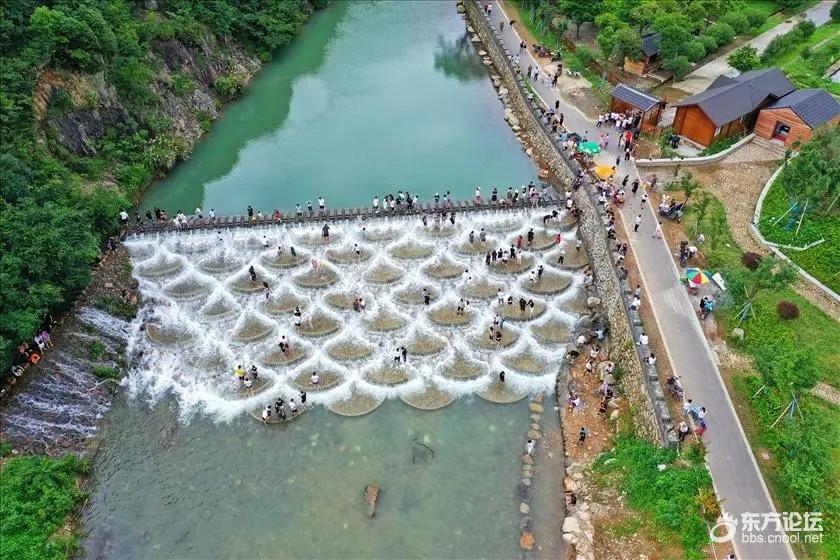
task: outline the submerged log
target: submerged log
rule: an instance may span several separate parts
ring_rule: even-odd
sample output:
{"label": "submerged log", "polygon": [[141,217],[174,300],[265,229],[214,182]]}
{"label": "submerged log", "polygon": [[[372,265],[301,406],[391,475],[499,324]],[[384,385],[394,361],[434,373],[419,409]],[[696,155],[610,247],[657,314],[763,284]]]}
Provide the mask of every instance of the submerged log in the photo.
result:
{"label": "submerged log", "polygon": [[364,498],[367,504],[368,508],[367,515],[371,518],[375,515],[376,502],[380,493],[380,487],[373,485],[369,484],[365,486],[364,493]]}

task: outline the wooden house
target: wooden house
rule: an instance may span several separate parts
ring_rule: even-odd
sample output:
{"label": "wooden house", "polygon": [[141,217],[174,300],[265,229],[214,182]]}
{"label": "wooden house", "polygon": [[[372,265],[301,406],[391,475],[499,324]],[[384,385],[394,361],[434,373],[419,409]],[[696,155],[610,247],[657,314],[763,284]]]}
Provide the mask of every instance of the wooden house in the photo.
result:
{"label": "wooden house", "polygon": [[660,99],[649,94],[622,83],[617,85],[611,93],[610,111],[620,113],[638,113],[640,116],[638,127],[645,132],[651,132],[656,126],[659,120],[663,104]]}
{"label": "wooden house", "polygon": [[837,125],[840,121],[840,102],[823,89],[805,89],[792,92],[762,109],[759,113],[754,129],[756,136],[781,143],[788,147],[797,141],[804,143],[809,139],[813,131],[823,125]]}
{"label": "wooden house", "polygon": [[736,77],[719,76],[705,91],[687,98],[676,104],[674,127],[676,133],[703,146],[708,146],[714,142],[752,129],[755,124],[760,110],[794,91],[795,87],[778,68],[770,68],[746,72]]}
{"label": "wooden house", "polygon": [[625,71],[639,76],[643,76],[648,72],[660,64],[659,45],[662,37],[660,33],[649,33],[641,37],[641,53],[639,61],[635,61],[625,57],[624,66]]}

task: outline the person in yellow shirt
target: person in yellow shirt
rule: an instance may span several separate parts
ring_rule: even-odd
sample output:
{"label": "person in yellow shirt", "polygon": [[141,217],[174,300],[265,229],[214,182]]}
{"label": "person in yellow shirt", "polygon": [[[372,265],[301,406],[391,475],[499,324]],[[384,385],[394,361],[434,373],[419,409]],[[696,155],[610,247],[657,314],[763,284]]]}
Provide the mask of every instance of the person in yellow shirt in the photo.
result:
{"label": "person in yellow shirt", "polygon": [[240,365],[238,365],[234,372],[240,383],[240,384],[244,383],[244,381],[246,374],[246,370],[242,367],[241,363]]}

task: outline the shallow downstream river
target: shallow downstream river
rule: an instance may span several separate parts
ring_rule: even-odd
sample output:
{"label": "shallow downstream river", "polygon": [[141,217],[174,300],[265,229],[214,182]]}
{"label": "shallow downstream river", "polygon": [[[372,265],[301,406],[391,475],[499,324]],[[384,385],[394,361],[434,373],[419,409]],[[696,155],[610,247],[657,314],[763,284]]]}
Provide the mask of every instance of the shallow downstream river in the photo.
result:
{"label": "shallow downstream river", "polygon": [[[421,411],[391,397],[369,415],[343,418],[318,403],[293,423],[265,426],[239,409],[226,415],[224,404],[202,402],[219,371],[208,371],[194,383],[178,375],[159,375],[166,366],[165,352],[202,354],[211,340],[202,348],[176,344],[169,350],[147,350],[159,358],[135,369],[105,420],[84,516],[86,557],[107,559],[272,557],[365,558],[510,558],[518,555],[520,457],[529,423],[528,400],[500,406],[467,392],[439,411]],[[517,186],[536,178],[536,172],[502,117],[501,105],[452,2],[337,2],[314,17],[297,40],[260,73],[243,99],[232,105],[189,159],[148,192],[142,206],[190,212],[198,205],[221,214],[242,213],[248,204],[264,211],[290,208],[323,195],[330,207],[367,205],[374,194],[409,190],[428,200],[435,191],[452,190],[456,197],[468,198],[476,185]],[[166,297],[184,296],[194,283],[209,282],[206,270],[167,282],[141,275],[141,287],[160,286],[161,305],[175,322],[184,319]],[[241,310],[240,320],[259,311],[251,297],[232,290],[223,301]],[[382,488],[374,519],[368,518],[362,492],[367,483]],[[182,274],[164,254],[154,264],[153,274]],[[253,346],[233,346],[223,358],[226,373],[231,352],[244,361]],[[134,330],[134,349],[150,344],[142,332]],[[562,303],[553,303],[546,316],[563,316]],[[562,483],[538,472],[536,484]],[[544,503],[542,509],[556,515],[560,504]],[[555,414],[551,397],[546,399],[546,415]],[[212,292],[236,288],[232,280]],[[549,392],[551,378],[536,389]],[[440,366],[429,356],[423,366]],[[239,259],[232,251],[223,258]]]}
{"label": "shallow downstream river", "polygon": [[449,190],[463,198],[470,197],[476,185],[522,185],[535,177],[535,171],[501,117],[502,108],[451,2],[339,2],[315,16],[300,37],[259,74],[242,100],[231,105],[189,159],[148,192],[142,206],[190,212],[198,205],[221,214],[242,213],[248,204],[267,213],[274,208],[289,209],[323,195],[331,207],[368,205],[373,195],[407,190],[428,199],[437,191]]}

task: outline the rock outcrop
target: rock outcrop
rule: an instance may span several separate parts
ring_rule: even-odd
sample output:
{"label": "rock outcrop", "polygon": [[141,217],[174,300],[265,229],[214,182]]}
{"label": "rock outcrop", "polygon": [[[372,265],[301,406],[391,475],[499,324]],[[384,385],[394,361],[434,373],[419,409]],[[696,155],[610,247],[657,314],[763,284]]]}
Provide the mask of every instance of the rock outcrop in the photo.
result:
{"label": "rock outcrop", "polygon": [[367,505],[367,514],[369,518],[374,517],[375,513],[376,505],[378,498],[380,494],[380,488],[377,486],[369,484],[365,486],[364,493],[364,498]]}

